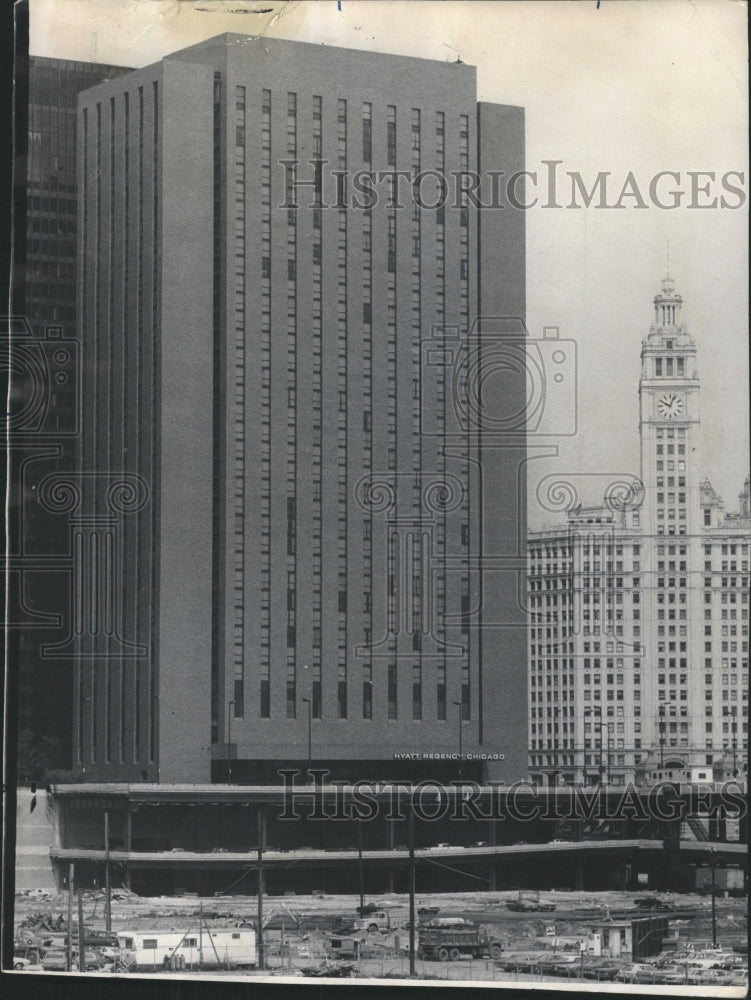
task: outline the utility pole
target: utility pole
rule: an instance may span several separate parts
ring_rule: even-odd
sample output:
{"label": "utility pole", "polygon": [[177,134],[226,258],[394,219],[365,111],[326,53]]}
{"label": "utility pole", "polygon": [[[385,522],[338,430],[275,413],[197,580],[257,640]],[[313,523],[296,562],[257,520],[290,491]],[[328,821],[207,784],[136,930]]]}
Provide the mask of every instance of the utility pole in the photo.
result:
{"label": "utility pole", "polygon": [[302,698],[301,701],[307,705],[308,731],[308,781],[311,780],[312,756],[312,713],[311,698]]}
{"label": "utility pole", "polygon": [[416,973],[415,960],[415,865],[414,842],[414,800],[411,794],[409,805],[408,831],[409,841],[409,949],[410,977],[415,977]]}
{"label": "utility pole", "polygon": [[108,932],[111,932],[111,889],[110,860],[109,815],[109,811],[105,811],[104,818],[105,858],[105,927]]}
{"label": "utility pole", "polygon": [[257,838],[258,844],[257,848],[258,870],[257,899],[257,933],[258,955],[258,969],[265,970],[265,953],[264,940],[263,917],[264,876],[263,861],[263,855],[265,836],[265,813],[262,807],[259,807],[257,822]]}
{"label": "utility pole", "polygon": [[660,765],[662,770],[664,763],[665,723],[664,719],[665,715],[665,705],[659,705],[659,733],[660,755]]}
{"label": "utility pole", "polygon": [[360,916],[363,917],[364,901],[364,877],[363,868],[362,845],[362,820],[358,819],[357,823],[358,831],[358,857],[359,879],[360,911]]}
{"label": "utility pole", "polygon": [[715,850],[712,846],[710,853],[711,877],[711,892],[712,896],[711,901],[712,933],[713,948],[717,946],[716,915],[716,885],[715,862]]}
{"label": "utility pole", "polygon": [[72,972],[72,919],[73,897],[74,863],[69,863],[68,872],[68,897],[67,920],[67,970]]}
{"label": "utility pole", "polygon": [[83,903],[82,892],[79,888],[77,895],[78,927],[78,970],[84,973],[86,969],[85,958],[85,937],[83,919]]}

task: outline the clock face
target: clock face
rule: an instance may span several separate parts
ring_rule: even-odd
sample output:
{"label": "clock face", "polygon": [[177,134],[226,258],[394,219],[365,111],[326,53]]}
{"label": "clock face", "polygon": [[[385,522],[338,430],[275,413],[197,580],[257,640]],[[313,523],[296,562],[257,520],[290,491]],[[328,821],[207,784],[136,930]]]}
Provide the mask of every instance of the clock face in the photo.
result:
{"label": "clock face", "polygon": [[683,412],[683,400],[681,396],[675,393],[669,393],[662,394],[658,401],[658,412],[661,417],[667,419],[675,419],[681,416]]}

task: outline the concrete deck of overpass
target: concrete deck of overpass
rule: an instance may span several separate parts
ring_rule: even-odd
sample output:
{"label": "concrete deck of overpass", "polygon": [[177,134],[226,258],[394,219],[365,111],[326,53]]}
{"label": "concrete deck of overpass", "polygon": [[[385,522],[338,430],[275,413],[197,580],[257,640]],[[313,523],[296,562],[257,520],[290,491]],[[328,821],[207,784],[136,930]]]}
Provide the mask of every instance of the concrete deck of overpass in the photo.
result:
{"label": "concrete deck of overpass", "polygon": [[[634,839],[630,840],[587,840],[558,843],[472,847],[420,848],[415,850],[416,859],[481,859],[490,857],[571,855],[583,852],[590,854],[615,854],[639,852],[663,852],[664,848],[661,840]],[[113,850],[109,852],[109,861],[126,863],[130,867],[166,866],[172,868],[257,867],[257,849],[245,852],[214,851],[198,852],[179,850],[158,852]],[[285,867],[298,862],[350,864],[359,858],[358,850],[298,850],[280,851],[269,848],[263,854],[264,865]],[[747,855],[746,844],[682,840],[678,843],[681,853],[724,859],[741,859]],[[49,854],[53,859],[104,862],[106,857],[104,849],[83,849],[52,847]],[[409,850],[362,850],[362,860],[368,863],[409,864]]]}

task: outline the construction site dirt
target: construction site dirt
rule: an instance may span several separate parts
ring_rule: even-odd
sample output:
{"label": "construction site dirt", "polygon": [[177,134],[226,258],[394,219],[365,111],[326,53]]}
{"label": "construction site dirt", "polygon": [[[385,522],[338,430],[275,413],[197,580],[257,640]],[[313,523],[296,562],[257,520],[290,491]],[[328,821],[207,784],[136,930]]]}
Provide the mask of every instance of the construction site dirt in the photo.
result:
{"label": "construction site dirt", "polygon": [[[81,893],[85,958],[79,959],[79,936],[75,908],[68,948],[69,895],[33,889],[17,894],[15,910],[16,970],[63,972],[70,966],[93,975],[129,974],[203,976],[273,976],[387,979],[410,978],[411,967],[419,980],[544,981],[568,978],[644,983],[712,983],[742,989],[747,980],[747,916],[744,898],[717,898],[713,921],[711,900],[707,896],[660,893],[645,899],[626,892],[551,891],[527,895],[514,890],[479,893],[418,894],[415,901],[414,964],[410,964],[410,938],[407,895],[370,896],[361,912],[359,896],[290,895],[265,898],[262,945],[239,967],[229,951],[217,952],[213,941],[228,930],[253,934],[258,929],[256,896],[197,897],[192,895],[139,897],[125,889],[112,889],[110,934],[105,927],[104,893],[100,890]],[[647,957],[619,948],[627,927],[650,926],[650,919],[660,930],[659,946]],[[153,939],[153,958],[134,964],[132,940]],[[180,943],[166,955],[157,950],[157,938]],[[382,927],[368,921],[367,913],[379,913]],[[212,944],[211,963],[203,961]]]}

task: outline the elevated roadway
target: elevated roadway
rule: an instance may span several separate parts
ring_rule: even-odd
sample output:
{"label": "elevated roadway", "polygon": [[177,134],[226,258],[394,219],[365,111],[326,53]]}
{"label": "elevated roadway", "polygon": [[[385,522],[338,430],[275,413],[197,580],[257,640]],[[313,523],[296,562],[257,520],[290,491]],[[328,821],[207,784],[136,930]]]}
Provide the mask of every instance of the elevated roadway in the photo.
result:
{"label": "elevated roadway", "polygon": [[[650,839],[626,840],[587,840],[555,843],[502,845],[474,847],[447,846],[415,849],[415,858],[462,861],[502,856],[543,857],[574,855],[614,855],[665,851],[662,841]],[[208,868],[247,867],[256,868],[258,851],[239,852],[221,851],[199,852],[176,849],[168,851],[129,851],[113,850],[109,852],[110,861],[123,863],[130,867]],[[357,850],[333,850],[303,849],[279,851],[269,847],[263,854],[264,865],[284,867],[303,862],[316,866],[340,863],[350,865],[360,857]],[[677,847],[682,854],[699,856],[704,860],[740,861],[747,856],[746,844],[682,840]],[[106,856],[104,849],[61,848],[55,846],[49,850],[52,860],[105,862]],[[372,864],[408,864],[410,852],[406,849],[362,850],[362,862]]]}

